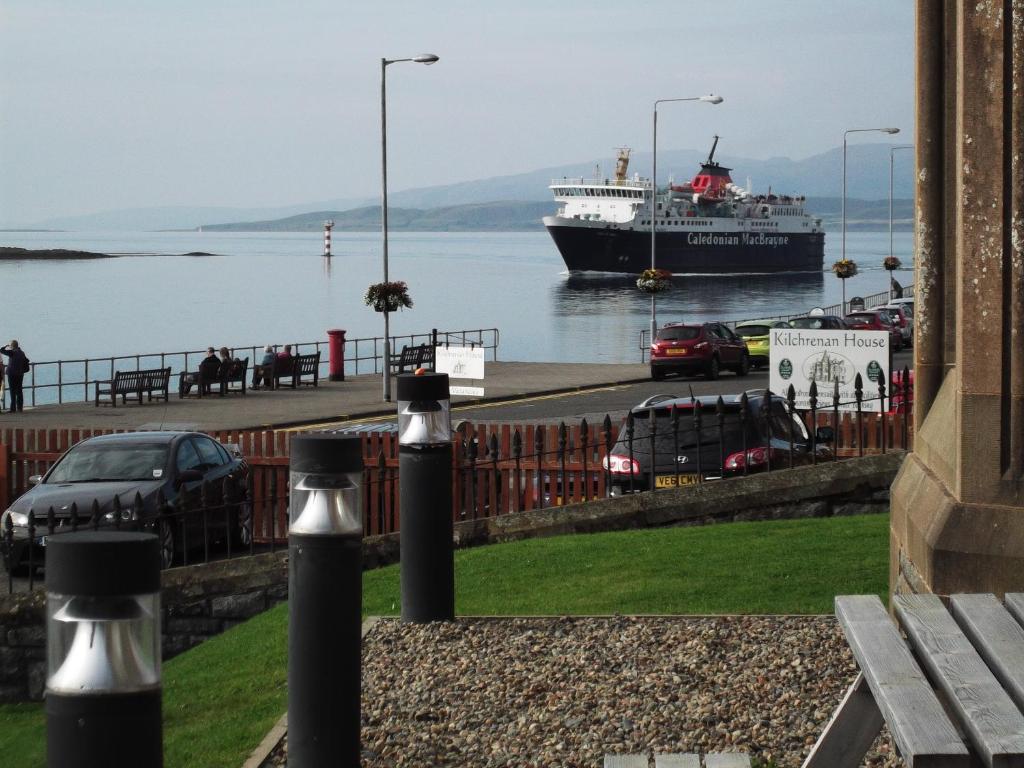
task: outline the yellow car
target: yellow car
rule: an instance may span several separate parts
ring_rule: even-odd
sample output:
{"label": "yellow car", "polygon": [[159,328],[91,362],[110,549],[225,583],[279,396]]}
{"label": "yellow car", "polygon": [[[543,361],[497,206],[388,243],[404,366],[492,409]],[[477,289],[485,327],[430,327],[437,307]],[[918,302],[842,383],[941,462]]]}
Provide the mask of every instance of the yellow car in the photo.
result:
{"label": "yellow car", "polygon": [[780,320],[766,321],[748,321],[738,324],[735,329],[735,333],[746,343],[751,367],[767,366],[769,361],[769,333],[772,328],[789,328],[789,324],[785,321]]}

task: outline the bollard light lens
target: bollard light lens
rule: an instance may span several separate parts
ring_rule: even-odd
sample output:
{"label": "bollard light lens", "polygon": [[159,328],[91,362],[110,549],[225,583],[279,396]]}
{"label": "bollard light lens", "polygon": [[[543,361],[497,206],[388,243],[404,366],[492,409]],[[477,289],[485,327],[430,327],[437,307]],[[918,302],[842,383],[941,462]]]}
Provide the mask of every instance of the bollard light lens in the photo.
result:
{"label": "bollard light lens", "polygon": [[361,509],[358,487],[352,476],[303,475],[298,480],[293,497],[296,501],[295,508],[301,509],[290,525],[289,533],[357,535],[362,533]]}
{"label": "bollard light lens", "polygon": [[159,595],[115,596],[69,596],[50,593],[48,600],[48,669],[47,690],[64,694],[99,693],[128,693],[159,687],[160,669]]}
{"label": "bollard light lens", "polygon": [[399,417],[398,421],[399,441],[401,445],[442,445],[451,442],[450,413],[450,400],[414,400],[398,403]]}

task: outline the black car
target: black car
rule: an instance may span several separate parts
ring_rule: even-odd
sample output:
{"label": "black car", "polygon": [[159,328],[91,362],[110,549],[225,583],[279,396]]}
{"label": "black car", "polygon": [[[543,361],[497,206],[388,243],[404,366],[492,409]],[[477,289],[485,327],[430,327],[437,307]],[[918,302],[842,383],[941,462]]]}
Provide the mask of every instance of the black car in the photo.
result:
{"label": "black car", "polygon": [[[33,564],[43,564],[50,508],[53,512],[55,533],[70,530],[72,511],[76,512],[79,527],[92,527],[95,500],[101,526],[118,525],[121,529],[153,531],[160,536],[162,567],[170,567],[185,549],[204,546],[207,535],[214,541],[225,541],[229,535],[233,543],[248,547],[252,534],[252,508],[245,496],[245,480],[250,470],[245,460],[203,433],[166,431],[113,434],[90,438],[73,446],[41,477],[30,478],[36,485],[16,500],[0,519],[0,539],[4,544],[4,564],[10,571],[28,564],[31,545]],[[29,543],[28,514],[31,509],[36,523],[34,542]],[[171,513],[160,519],[158,499],[162,495]],[[205,501],[209,514],[187,514],[187,510],[198,508]],[[8,519],[12,523],[13,542],[7,540]],[[225,480],[231,492],[231,499],[224,499]]]}
{"label": "black car", "polygon": [[[812,463],[811,439],[803,422],[779,396],[772,396],[765,411],[767,396],[762,392],[748,394],[746,414],[742,414],[742,398],[731,396],[723,401],[722,426],[720,431],[716,396],[677,399],[667,395],[653,396],[631,410],[633,418],[633,433],[631,442],[625,420],[605,464],[611,475],[612,495],[649,490],[653,478],[655,488],[666,488],[761,471],[789,466],[791,440],[794,466]],[[818,427],[815,450],[818,461],[832,460],[833,454],[827,444],[834,439],[831,427]],[[701,424],[698,433],[695,411],[699,405]],[[678,430],[673,429],[673,410],[677,413]],[[652,441],[655,459],[652,465]]]}
{"label": "black car", "polygon": [[804,317],[794,318],[789,321],[790,327],[800,329],[818,329],[843,330],[849,327],[847,323],[843,318],[832,315],[809,315]]}

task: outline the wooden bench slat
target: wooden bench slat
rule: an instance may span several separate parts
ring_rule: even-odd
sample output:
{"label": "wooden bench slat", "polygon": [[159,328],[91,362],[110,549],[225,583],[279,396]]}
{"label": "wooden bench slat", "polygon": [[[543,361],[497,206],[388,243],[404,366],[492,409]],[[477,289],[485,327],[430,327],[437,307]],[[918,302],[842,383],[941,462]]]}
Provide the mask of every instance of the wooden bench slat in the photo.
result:
{"label": "wooden bench slat", "polygon": [[963,594],[950,597],[951,613],[1000,683],[1018,708],[1024,711],[1024,629],[992,594]]}
{"label": "wooden bench slat", "polygon": [[1004,602],[1007,609],[1020,624],[1024,625],[1024,593],[1006,593],[1004,597]]}
{"label": "wooden bench slat", "polygon": [[648,768],[648,757],[645,755],[605,755],[604,760],[604,768]]}
{"label": "wooden bench slat", "polygon": [[665,754],[655,755],[655,768],[700,768],[700,761],[698,755],[690,753],[675,753],[671,754]]}
{"label": "wooden bench slat", "polygon": [[709,753],[705,755],[705,764],[706,768],[750,768],[751,765],[749,756],[741,753]]}
{"label": "wooden bench slat", "polygon": [[915,768],[930,766],[969,766],[968,752],[923,673],[876,595],[836,596],[836,615],[859,666],[905,760]]}
{"label": "wooden bench slat", "polygon": [[894,598],[895,613],[935,683],[943,692],[984,763],[992,768],[999,766],[1024,766],[1024,717],[1014,704],[936,595],[899,595]]}

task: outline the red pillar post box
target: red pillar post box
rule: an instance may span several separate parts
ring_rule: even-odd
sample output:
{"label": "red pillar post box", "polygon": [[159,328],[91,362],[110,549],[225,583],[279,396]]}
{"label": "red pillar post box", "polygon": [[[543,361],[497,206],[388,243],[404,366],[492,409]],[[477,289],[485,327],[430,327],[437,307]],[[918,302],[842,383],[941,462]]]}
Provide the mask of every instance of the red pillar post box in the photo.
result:
{"label": "red pillar post box", "polygon": [[327,331],[329,339],[329,381],[345,381],[344,366],[345,330],[337,329],[332,329]]}

